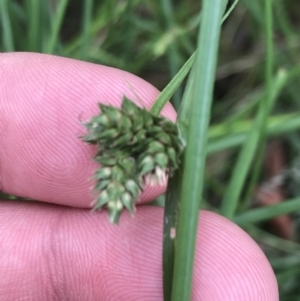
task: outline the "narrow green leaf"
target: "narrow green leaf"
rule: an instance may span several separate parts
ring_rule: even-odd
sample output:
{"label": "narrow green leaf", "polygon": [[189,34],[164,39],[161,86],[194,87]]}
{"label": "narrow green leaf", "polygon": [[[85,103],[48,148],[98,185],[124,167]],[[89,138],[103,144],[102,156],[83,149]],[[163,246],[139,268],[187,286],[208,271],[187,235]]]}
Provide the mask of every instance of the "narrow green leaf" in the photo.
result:
{"label": "narrow green leaf", "polygon": [[289,200],[286,200],[275,205],[252,209],[238,215],[233,218],[233,221],[238,224],[242,226],[251,223],[255,223],[264,221],[278,216],[295,212],[300,210],[300,197]]}
{"label": "narrow green leaf", "polygon": [[42,1],[38,0],[27,0],[26,2],[28,17],[27,15],[28,21],[28,26],[29,24],[28,31],[28,51],[32,51],[37,52],[41,51],[41,41],[42,43],[41,36],[42,29],[41,26],[41,11]]}
{"label": "narrow green leaf", "polygon": [[172,301],[190,300],[196,237],[197,233],[200,201],[202,197],[207,138],[207,130],[210,117],[210,113],[218,50],[221,20],[223,12],[223,6],[225,1],[219,0],[204,0],[203,4],[201,24],[199,34],[198,49],[195,67],[195,75],[194,84],[192,87],[192,108],[190,114],[190,122],[188,126],[187,144],[184,159],[184,166],[182,188],[180,199],[180,211],[176,233],[176,243],[174,271],[172,290]]}
{"label": "narrow green leaf", "polygon": [[82,33],[81,53],[81,59],[85,61],[88,57],[90,46],[90,36],[92,19],[93,5],[94,0],[85,0],[84,3],[83,14]]}
{"label": "narrow green leaf", "polygon": [[69,0],[59,0],[57,4],[57,10],[55,14],[52,19],[52,26],[50,36],[49,43],[46,50],[45,51],[46,53],[51,54],[55,53],[55,48],[57,44],[59,38],[59,34],[61,29],[62,23],[66,10]]}
{"label": "narrow green leaf", "polygon": [[150,110],[154,115],[159,115],[159,114],[165,105],[169,100],[183,81],[190,70],[194,62],[196,56],[196,52],[193,53],[193,54],[179,71],[173,78],[170,82],[159,95],[157,99],[155,101]]}
{"label": "narrow green leaf", "polygon": [[14,44],[12,28],[11,23],[10,16],[8,8],[9,3],[8,0],[2,0],[3,1],[0,1],[1,19],[2,31],[3,38],[2,36],[2,41],[4,48],[5,51],[10,52],[14,51]]}
{"label": "narrow green leaf", "polygon": [[236,209],[246,178],[259,143],[265,134],[266,128],[266,121],[278,95],[274,93],[274,90],[279,91],[287,77],[286,72],[281,71],[274,82],[272,78],[273,68],[273,47],[272,38],[273,30],[272,23],[271,0],[266,0],[266,8],[265,6],[266,16],[267,58],[266,71],[266,97],[261,101],[256,119],[247,140],[243,146],[236,164],[222,203],[221,209],[223,214],[228,218],[232,218]]}
{"label": "narrow green leaf", "polygon": [[[169,100],[181,84],[187,75],[191,68],[194,62],[196,55],[196,50],[192,55],[186,62],[176,75],[173,78],[169,83],[163,90],[153,104],[150,110],[153,114],[158,115]],[[226,20],[238,2],[238,0],[232,4],[232,5],[226,14],[222,19],[222,23]],[[226,9],[225,8],[228,2],[228,0],[223,0],[222,8]]]}

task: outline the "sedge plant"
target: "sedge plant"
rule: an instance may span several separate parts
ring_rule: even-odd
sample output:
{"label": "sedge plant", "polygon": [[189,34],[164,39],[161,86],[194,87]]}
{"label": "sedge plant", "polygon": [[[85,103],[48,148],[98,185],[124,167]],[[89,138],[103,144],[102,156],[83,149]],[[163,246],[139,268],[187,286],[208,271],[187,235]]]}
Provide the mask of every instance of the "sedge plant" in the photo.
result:
{"label": "sedge plant", "polygon": [[[300,272],[292,266],[299,262],[300,246],[298,242],[280,238],[270,234],[260,227],[260,223],[285,213],[291,214],[295,217],[299,211],[299,195],[288,195],[286,201],[264,208],[251,208],[253,189],[260,182],[263,150],[268,139],[278,137],[285,140],[290,157],[298,155],[300,144],[299,84],[300,70],[298,62],[300,47],[297,28],[299,24],[294,15],[299,9],[298,1],[244,0],[226,1],[216,0],[190,1],[193,12],[185,1],[164,0],[160,1],[82,1],[82,10],[72,10],[75,1],[2,0],[0,4],[0,22],[2,33],[0,47],[1,52],[16,51],[44,52],[117,67],[137,74],[152,82],[145,70],[152,70],[159,78],[167,73],[168,78],[154,83],[161,89],[166,85],[149,112],[141,108],[134,108],[144,116],[136,125],[131,115],[121,110],[99,107],[103,114],[99,122],[95,118],[83,125],[93,134],[98,130],[107,133],[106,137],[85,136],[86,142],[96,144],[98,151],[96,161],[103,166],[93,175],[98,191],[94,206],[108,206],[111,222],[117,222],[124,208],[134,215],[136,201],[147,183],[158,184],[168,182],[168,189],[165,200],[163,243],[163,283],[165,300],[190,300],[194,249],[199,207],[209,208],[226,216],[241,226],[258,241],[265,246],[264,250],[274,269],[280,288],[280,300],[295,300],[299,296],[298,287]],[[210,176],[212,168],[207,164],[204,178],[204,162],[206,157],[222,158],[223,154],[229,154],[230,168],[226,168],[226,162],[220,160],[221,178],[216,175]],[[178,110],[178,118],[176,124],[166,122],[158,117],[162,109],[170,99]],[[225,96],[217,95],[211,112],[212,90],[215,79],[218,93],[218,81],[226,84]],[[125,149],[128,142],[136,146],[133,135],[140,139],[146,137],[144,146],[131,152]],[[158,126],[160,130],[150,132],[145,127],[147,120]],[[250,50],[238,47],[245,34]],[[218,53],[221,18],[224,24]],[[219,203],[212,205],[208,199],[218,197]],[[108,146],[114,142],[117,149],[113,154]],[[239,78],[233,86],[230,81],[231,77]],[[196,47],[197,27],[201,30]],[[76,21],[70,24],[70,11]],[[115,131],[122,130],[124,135],[115,135]],[[217,57],[220,64],[216,71]],[[13,198],[9,194],[1,197]],[[124,117],[127,121],[119,123]]]}
{"label": "sedge plant", "polygon": [[[172,169],[178,168],[180,158],[184,143],[180,138],[180,130],[173,124],[151,113],[159,113],[162,107],[160,98],[154,105],[151,112],[140,109],[128,100],[124,99],[121,110],[101,105],[102,114],[93,118],[86,126],[90,132],[84,139],[88,142],[97,144],[99,149],[96,159],[102,166],[95,176],[98,181],[97,185],[100,192],[99,197],[95,204],[95,209],[107,205],[112,222],[117,222],[124,206],[132,213],[134,208],[133,203],[137,198],[146,178],[154,177],[153,184],[160,184],[159,178],[165,179],[167,173],[171,170],[171,177],[173,173]],[[174,272],[166,271],[171,278],[172,284],[168,285],[165,281],[165,300],[189,300],[191,295],[191,288],[196,237],[197,233],[198,215],[203,185],[208,125],[209,121],[213,86],[216,67],[221,21],[226,1],[220,0],[204,0],[203,4],[201,24],[199,34],[199,49],[195,57],[195,66],[190,79],[189,92],[183,102],[182,112],[189,112],[179,116],[180,123],[187,143],[184,155],[184,162],[181,176],[178,172],[174,180],[183,179],[175,186],[182,187],[179,191],[180,199],[180,211],[178,221],[167,236],[177,241],[175,252],[170,248],[174,261],[165,265],[165,269],[169,269],[168,265],[173,265]],[[152,145],[160,144],[158,148],[152,151]],[[176,215],[176,200],[169,199],[169,202],[175,202],[174,206]],[[193,140],[196,135],[198,140]],[[164,254],[165,259],[169,254]]]}

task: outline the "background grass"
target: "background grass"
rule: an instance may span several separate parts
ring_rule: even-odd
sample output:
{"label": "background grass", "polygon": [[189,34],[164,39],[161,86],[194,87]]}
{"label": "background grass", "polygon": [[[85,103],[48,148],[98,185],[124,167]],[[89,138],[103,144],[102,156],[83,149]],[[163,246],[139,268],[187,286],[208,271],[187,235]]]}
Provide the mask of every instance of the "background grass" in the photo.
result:
{"label": "background grass", "polygon": [[[269,22],[265,12],[265,1],[255,0],[241,0],[223,25],[220,46],[211,122],[209,130],[208,156],[206,164],[203,207],[218,212],[222,211],[244,227],[247,232],[259,243],[272,264],[280,286],[280,300],[296,300],[299,294],[300,267],[300,250],[299,237],[296,230],[299,223],[300,193],[299,185],[300,111],[300,57],[299,53],[300,2],[296,0],[273,0],[272,52],[266,50],[265,29]],[[0,51],[31,51],[48,53],[85,60],[126,70],[142,77],[160,89],[164,88],[184,64],[196,49],[198,28],[201,17],[201,0],[161,0],[157,1],[145,0],[108,0],[104,1],[54,0],[1,0],[0,5],[1,38]],[[284,196],[291,201],[282,201],[273,207],[257,208],[255,192],[260,185],[271,178],[266,172],[263,145],[269,145],[274,139],[281,148],[285,161],[281,175],[284,180],[282,189]],[[251,151],[252,157],[244,177],[238,183],[239,194],[236,198],[232,196],[237,184],[231,177],[238,177],[242,165],[237,165],[237,157],[243,148],[248,149],[249,140],[261,127],[265,128],[264,133]],[[281,237],[266,221],[283,213],[290,213],[295,232],[289,239]],[[267,98],[272,99],[273,105],[266,114],[262,114],[258,123],[259,105]],[[184,82],[171,98],[175,108],[179,108],[186,82]],[[266,61],[272,56],[272,74],[266,82]],[[236,204],[229,203],[235,198]],[[225,194],[227,201],[222,203]],[[228,7],[234,2],[229,0]],[[223,208],[233,205],[230,209]]]}

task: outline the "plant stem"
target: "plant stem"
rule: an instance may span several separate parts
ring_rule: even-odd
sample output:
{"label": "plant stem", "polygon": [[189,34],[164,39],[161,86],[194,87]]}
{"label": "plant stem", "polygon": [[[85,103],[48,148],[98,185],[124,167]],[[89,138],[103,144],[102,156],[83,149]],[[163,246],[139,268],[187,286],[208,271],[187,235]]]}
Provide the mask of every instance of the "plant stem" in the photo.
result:
{"label": "plant stem", "polygon": [[[164,213],[164,225],[163,248],[163,281],[164,297],[164,301],[170,301],[171,299],[173,275],[174,270],[175,248],[175,240],[171,233],[177,227],[178,215],[180,196],[180,191],[182,180],[183,168],[183,164],[180,164],[179,169],[175,172],[174,176],[170,178],[168,182],[168,186],[166,196],[165,208]],[[190,100],[192,95],[192,89],[193,79],[195,68],[193,68],[188,80],[186,88],[184,92],[182,103],[186,105],[182,105],[178,116],[178,120],[182,133],[183,137],[186,137],[187,131],[186,125],[188,124],[187,120],[189,111],[187,105],[190,104]]]}
{"label": "plant stem", "polygon": [[200,201],[202,196],[206,151],[207,137],[207,131],[210,115],[212,95],[217,59],[221,21],[223,10],[224,1],[220,0],[203,0],[202,18],[199,32],[198,49],[195,68],[195,79],[192,91],[192,106],[188,128],[187,144],[184,157],[184,166],[181,197],[180,198],[180,209],[176,237],[176,245],[174,269],[174,275],[172,289],[172,301],[190,300],[196,237],[197,233]]}
{"label": "plant stem", "polygon": [[180,194],[180,185],[182,180],[181,175],[181,171],[179,168],[168,182],[168,187],[166,195],[166,199],[164,213],[164,219],[163,242],[163,279],[164,297],[164,301],[168,301],[171,300],[172,286],[173,272],[174,268],[175,248],[175,237],[173,236],[176,230],[176,227],[178,215],[178,203],[176,200]]}

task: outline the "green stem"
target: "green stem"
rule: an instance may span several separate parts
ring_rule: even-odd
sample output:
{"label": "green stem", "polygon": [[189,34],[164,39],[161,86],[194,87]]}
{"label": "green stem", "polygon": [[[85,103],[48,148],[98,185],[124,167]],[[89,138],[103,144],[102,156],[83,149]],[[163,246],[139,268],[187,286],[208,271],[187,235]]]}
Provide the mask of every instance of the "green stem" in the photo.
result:
{"label": "green stem", "polygon": [[163,242],[163,279],[164,297],[164,301],[168,301],[171,300],[172,286],[173,272],[174,268],[175,248],[175,239],[174,234],[175,234],[178,215],[178,203],[176,200],[180,194],[180,185],[182,180],[181,175],[181,169],[175,171],[175,173],[168,183],[168,187],[166,195],[166,199],[164,213],[164,219]]}
{"label": "green stem", "polygon": [[193,87],[192,102],[192,107],[190,115],[190,122],[188,128],[187,144],[184,159],[184,166],[182,186],[182,191],[180,199],[180,210],[176,235],[176,245],[174,269],[174,275],[172,289],[172,301],[190,300],[196,237],[197,233],[200,201],[202,196],[207,138],[207,130],[210,117],[210,113],[214,80],[215,75],[219,41],[221,20],[223,11],[224,0],[203,0],[202,20],[199,33],[198,48],[195,69],[195,79]]}
{"label": "green stem", "polygon": [[[164,216],[164,225],[163,248],[163,281],[164,297],[164,301],[168,301],[171,300],[172,286],[174,268],[175,250],[175,241],[173,236],[171,236],[171,231],[175,231],[173,230],[176,229],[178,218],[178,214],[180,198],[180,189],[182,181],[183,167],[182,163],[179,168],[175,173],[174,176],[169,179],[165,205]],[[180,110],[180,113],[178,115],[178,121],[180,124],[183,136],[186,137],[187,131],[186,124],[187,126],[187,117],[188,113],[187,106],[181,106],[181,108],[186,110]],[[193,68],[188,80],[186,89],[185,89],[182,102],[186,104],[187,102],[190,103],[192,93],[192,89],[193,79],[195,68]]]}

